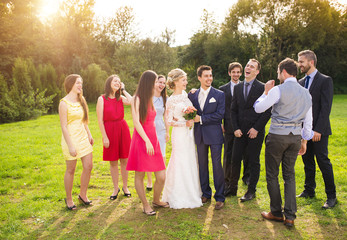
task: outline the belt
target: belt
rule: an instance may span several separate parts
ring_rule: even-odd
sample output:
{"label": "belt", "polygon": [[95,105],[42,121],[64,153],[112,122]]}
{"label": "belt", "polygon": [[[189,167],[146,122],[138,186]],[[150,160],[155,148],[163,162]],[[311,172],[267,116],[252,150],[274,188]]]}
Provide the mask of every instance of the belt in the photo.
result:
{"label": "belt", "polygon": [[271,123],[271,125],[278,126],[291,126],[298,127],[302,126],[302,123]]}

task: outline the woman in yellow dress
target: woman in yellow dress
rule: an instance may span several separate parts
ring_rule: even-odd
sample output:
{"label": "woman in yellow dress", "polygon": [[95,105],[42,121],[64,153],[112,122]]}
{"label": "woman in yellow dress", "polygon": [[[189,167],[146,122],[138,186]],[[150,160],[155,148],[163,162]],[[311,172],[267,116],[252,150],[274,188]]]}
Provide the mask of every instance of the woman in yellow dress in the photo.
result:
{"label": "woman in yellow dress", "polygon": [[61,99],[59,106],[59,114],[62,133],[61,145],[66,162],[66,170],[64,178],[64,182],[66,194],[65,202],[68,209],[71,210],[75,210],[76,206],[73,201],[72,196],[72,192],[73,182],[77,159],[81,157],[83,168],[81,179],[80,193],[78,198],[81,203],[85,205],[92,205],[87,196],[87,190],[93,165],[92,161],[93,139],[88,126],[88,107],[86,101],[83,96],[82,86],[83,82],[82,78],[76,74],[72,74],[67,76],[64,82],[64,86],[67,93],[65,97]]}

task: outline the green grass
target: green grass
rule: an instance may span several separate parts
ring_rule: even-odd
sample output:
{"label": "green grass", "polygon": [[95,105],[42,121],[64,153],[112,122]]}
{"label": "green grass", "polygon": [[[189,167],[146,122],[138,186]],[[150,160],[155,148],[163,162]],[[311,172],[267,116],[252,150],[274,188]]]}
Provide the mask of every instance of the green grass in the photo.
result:
{"label": "green grass", "polygon": [[[329,144],[329,153],[334,169],[339,204],[333,209],[327,210],[320,209],[326,198],[323,179],[317,166],[317,186],[316,197],[312,199],[297,199],[298,209],[295,229],[288,229],[280,223],[264,221],[259,212],[269,210],[269,197],[266,187],[264,157],[264,147],[261,154],[261,173],[257,191],[257,198],[250,202],[240,203],[239,199],[247,189],[240,181],[240,190],[237,197],[227,197],[224,210],[214,212],[214,201],[200,208],[179,210],[167,209],[158,209],[157,217],[148,217],[143,214],[141,204],[134,188],[134,172],[129,173],[129,187],[134,197],[128,198],[121,196],[115,201],[107,200],[113,189],[108,163],[102,161],[102,142],[96,119],[95,104],[90,106],[90,129],[95,140],[93,156],[94,166],[88,192],[89,198],[93,200],[94,205],[88,208],[78,205],[78,210],[73,212],[66,210],[64,202],[65,194],[63,180],[65,165],[60,145],[61,135],[58,115],[47,115],[34,120],[0,125],[0,239],[167,239],[347,239],[347,177],[347,128],[345,124],[347,120],[347,95],[336,95],[334,99],[331,120],[333,131]],[[297,193],[303,191],[304,173],[302,160],[299,156],[296,166]],[[73,194],[76,204],[80,186],[81,163],[78,162],[74,183]],[[126,107],[126,119],[131,129],[133,129],[129,107]],[[172,146],[167,144],[167,163]],[[147,198],[152,199],[152,193],[148,193]],[[283,180],[281,187],[283,192]]]}

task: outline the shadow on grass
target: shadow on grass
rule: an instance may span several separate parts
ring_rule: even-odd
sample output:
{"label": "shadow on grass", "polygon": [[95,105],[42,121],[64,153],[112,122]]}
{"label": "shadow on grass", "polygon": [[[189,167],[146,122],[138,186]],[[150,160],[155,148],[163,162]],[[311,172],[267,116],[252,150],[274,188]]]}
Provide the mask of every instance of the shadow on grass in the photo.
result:
{"label": "shadow on grass", "polygon": [[119,218],[119,212],[124,211],[125,207],[129,201],[133,201],[135,199],[121,198],[114,201],[109,200],[100,204],[97,200],[92,206],[86,207],[81,204],[77,205],[77,210],[71,211],[66,209],[66,207],[60,211],[57,218],[52,219],[52,223],[44,225],[30,234],[27,238],[30,239],[54,239],[58,238],[67,239],[96,239],[100,231],[101,233],[109,222]]}

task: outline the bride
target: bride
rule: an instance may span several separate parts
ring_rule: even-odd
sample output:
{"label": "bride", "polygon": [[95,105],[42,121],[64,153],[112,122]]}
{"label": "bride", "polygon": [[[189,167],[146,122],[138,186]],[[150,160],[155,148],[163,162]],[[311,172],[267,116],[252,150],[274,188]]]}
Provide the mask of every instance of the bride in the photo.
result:
{"label": "bride", "polygon": [[170,160],[167,168],[166,179],[163,194],[162,201],[169,203],[170,207],[175,209],[186,208],[194,208],[202,206],[201,195],[201,189],[199,180],[198,165],[193,132],[193,128],[194,124],[193,120],[185,120],[183,111],[189,106],[193,106],[188,98],[185,90],[188,82],[186,73],[180,69],[174,69],[169,72],[167,81],[169,88],[175,90],[167,101],[168,125],[173,126],[171,138],[172,146],[172,150]]}

